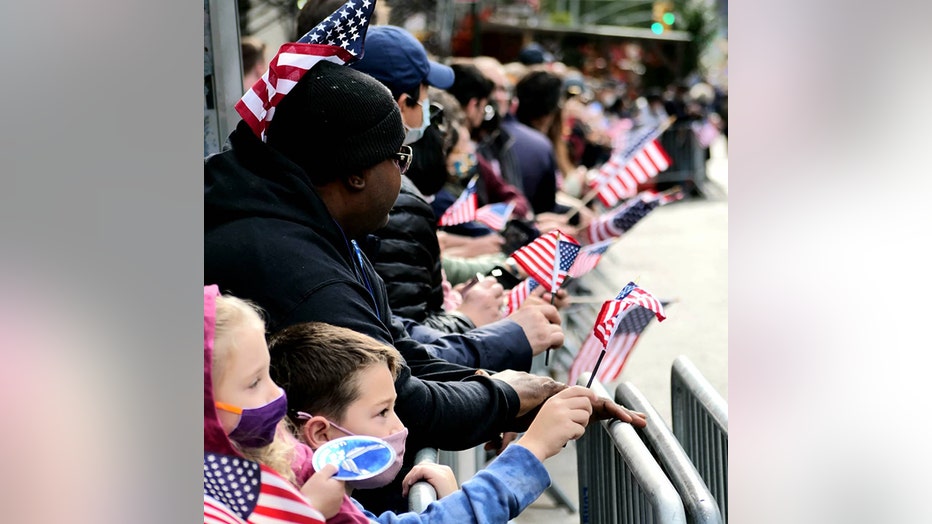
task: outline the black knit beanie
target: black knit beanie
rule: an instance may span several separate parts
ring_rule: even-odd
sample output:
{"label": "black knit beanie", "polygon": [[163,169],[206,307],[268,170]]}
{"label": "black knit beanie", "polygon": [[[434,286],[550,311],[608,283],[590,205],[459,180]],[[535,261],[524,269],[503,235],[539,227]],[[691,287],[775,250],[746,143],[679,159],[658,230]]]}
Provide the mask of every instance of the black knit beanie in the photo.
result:
{"label": "black knit beanie", "polygon": [[267,131],[267,144],[280,152],[303,169],[315,185],[322,185],[358,172],[388,159],[399,150],[405,135],[400,112],[389,90],[378,81],[361,72],[329,62],[321,61],[305,74],[277,106]]}

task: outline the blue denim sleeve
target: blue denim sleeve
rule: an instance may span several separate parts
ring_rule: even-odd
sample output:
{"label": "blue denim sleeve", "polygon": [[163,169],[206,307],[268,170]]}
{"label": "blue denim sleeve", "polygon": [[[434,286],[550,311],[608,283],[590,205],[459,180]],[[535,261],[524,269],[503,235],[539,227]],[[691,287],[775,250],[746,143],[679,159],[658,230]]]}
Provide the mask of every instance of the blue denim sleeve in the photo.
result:
{"label": "blue denim sleeve", "polygon": [[549,474],[540,461],[522,445],[511,445],[488,466],[462,485],[460,490],[431,504],[421,513],[406,513],[398,514],[387,512],[377,516],[357,505],[370,520],[382,524],[462,524],[468,522],[483,524],[502,523],[514,518],[544,492],[551,482]]}

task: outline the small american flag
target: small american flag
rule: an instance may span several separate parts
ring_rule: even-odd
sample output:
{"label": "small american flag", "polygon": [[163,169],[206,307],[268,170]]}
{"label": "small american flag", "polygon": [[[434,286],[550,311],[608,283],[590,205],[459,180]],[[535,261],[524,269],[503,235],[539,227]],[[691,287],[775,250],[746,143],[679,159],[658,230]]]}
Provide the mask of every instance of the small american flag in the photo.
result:
{"label": "small american flag", "polygon": [[325,517],[310,505],[309,501],[286,480],[268,467],[239,457],[207,452],[204,456],[204,512],[205,524],[227,524],[244,522],[258,524],[324,524]]}
{"label": "small american flag", "polygon": [[457,199],[444,213],[438,221],[438,226],[450,226],[473,221],[477,219],[477,209],[476,182],[478,177],[473,177],[463,192]]}
{"label": "small american flag", "polygon": [[597,339],[606,347],[609,340],[618,324],[618,318],[621,313],[635,306],[639,306],[652,311],[659,321],[664,321],[665,317],[663,306],[655,297],[632,282],[629,282],[615,298],[604,303],[596,319],[593,331]]}
{"label": "small american flag", "polygon": [[617,204],[621,199],[628,198],[636,194],[638,185],[645,182],[671,166],[671,159],[659,143],[657,139],[661,131],[659,126],[650,128],[644,132],[628,147],[621,151],[614,152],[608,161],[602,165],[593,184],[598,191],[597,196],[605,207],[610,208]]}
{"label": "small american flag", "polygon": [[540,283],[550,283],[549,291],[554,294],[562,285],[580,249],[580,244],[572,237],[562,233],[557,229],[546,234],[540,236],[532,242],[514,252],[511,256],[520,267],[530,276]]}
{"label": "small american flag", "polygon": [[480,222],[488,226],[495,231],[500,231],[504,230],[515,206],[515,202],[500,202],[483,206],[476,211],[476,216],[475,220]]}
{"label": "small american flag", "polygon": [[580,348],[576,357],[570,366],[567,384],[575,384],[578,377],[582,372],[592,370],[603,350],[605,355],[595,377],[600,382],[604,384],[616,380],[621,373],[626,362],[638,341],[641,334],[655,315],[653,311],[640,306],[632,306],[622,313],[618,321],[618,327],[606,346],[597,338],[594,332],[590,334]]}
{"label": "small american flag", "polygon": [[271,61],[265,74],[249,89],[235,106],[236,110],[257,136],[265,141],[266,130],[274,115],[275,108],[307,71],[320,61],[324,60],[343,65],[361,58],[364,52],[363,45],[376,0],[349,0],[340,8],[312,29],[296,42],[283,44]]}
{"label": "small american flag", "polygon": [[590,242],[598,242],[619,237],[628,231],[649,213],[661,204],[661,199],[654,199],[646,201],[640,194],[616,210],[604,214],[591,222],[587,230],[587,235]]}
{"label": "small american flag", "polygon": [[505,305],[502,312],[503,316],[507,316],[516,311],[517,311],[533,290],[539,286],[538,282],[533,277],[529,277],[511,289],[506,297]]}
{"label": "small american flag", "polygon": [[641,193],[642,199],[648,202],[655,200],[657,200],[661,206],[684,199],[686,195],[680,188],[671,192],[659,192],[652,190],[647,190]]}
{"label": "small american flag", "polygon": [[581,248],[573,265],[568,272],[571,277],[579,278],[587,273],[596,267],[605,251],[614,243],[615,239],[612,238],[595,244],[588,245]]}

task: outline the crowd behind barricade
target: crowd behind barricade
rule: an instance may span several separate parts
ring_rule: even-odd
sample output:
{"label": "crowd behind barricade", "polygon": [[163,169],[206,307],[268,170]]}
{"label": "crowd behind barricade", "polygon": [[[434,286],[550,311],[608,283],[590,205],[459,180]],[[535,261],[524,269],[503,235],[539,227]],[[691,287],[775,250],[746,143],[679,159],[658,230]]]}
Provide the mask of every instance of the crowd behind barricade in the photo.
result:
{"label": "crowd behind barricade", "polygon": [[[312,43],[350,41],[365,36],[365,55],[356,61],[344,52],[312,64],[283,90],[253,65],[244,74],[244,102],[267,104],[243,117],[221,152],[205,159],[205,413],[205,522],[250,522],[254,514],[290,522],[506,522],[534,501],[551,482],[541,462],[582,434],[590,420],[614,418],[643,427],[644,416],[591,393],[530,372],[532,357],[564,344],[560,311],[571,299],[556,283],[539,282],[518,299],[513,292],[535,274],[523,252],[553,234],[582,247],[596,242],[591,229],[606,209],[590,196],[598,169],[641,129],[662,124],[670,116],[726,129],[715,95],[679,85],[638,97],[616,81],[588,78],[532,50],[506,65],[491,57],[455,58],[447,66],[429,58],[422,44],[403,28],[371,24],[369,2],[309,1],[301,11],[295,42],[307,35]],[[380,437],[394,450],[392,466],[369,477],[343,482],[336,467],[313,468],[313,451],[339,438],[359,435]],[[500,456],[460,488],[447,467],[412,464],[421,447],[460,450],[494,442]],[[406,513],[406,491],[418,479],[432,483],[441,498],[420,514]],[[251,484],[230,468],[234,465],[263,472]],[[248,42],[251,54],[268,59],[262,43]],[[279,88],[278,96],[262,98],[269,84]],[[288,493],[288,508],[275,506]]]}

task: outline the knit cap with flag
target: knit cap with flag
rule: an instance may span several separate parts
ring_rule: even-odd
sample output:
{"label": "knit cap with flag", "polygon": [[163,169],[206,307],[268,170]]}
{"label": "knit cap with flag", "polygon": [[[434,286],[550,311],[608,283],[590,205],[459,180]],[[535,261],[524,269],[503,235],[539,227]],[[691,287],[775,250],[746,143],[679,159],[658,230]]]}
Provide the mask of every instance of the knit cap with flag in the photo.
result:
{"label": "knit cap with flag", "polygon": [[370,78],[340,66],[357,61],[365,55],[364,44],[375,5],[375,0],[347,0],[344,4],[295,42],[284,44],[270,62],[268,70],[244,95],[235,108],[257,137],[273,146],[305,170],[315,183],[325,183],[345,173],[370,167],[391,157],[400,147],[404,133],[399,111],[391,96],[383,86]]}
{"label": "knit cap with flag", "polygon": [[308,173],[315,184],[322,184],[336,179],[340,173],[349,173],[370,167],[392,157],[401,147],[405,134],[399,109],[390,92],[384,85],[364,73],[325,61],[315,65],[280,102],[267,131],[267,144],[282,153]]}

